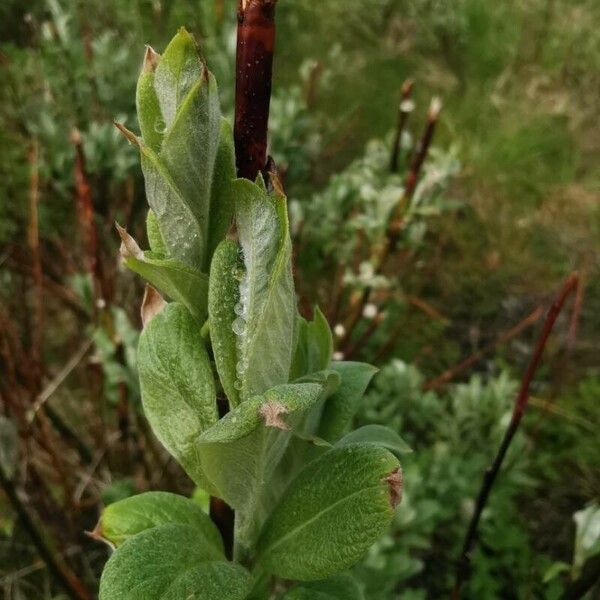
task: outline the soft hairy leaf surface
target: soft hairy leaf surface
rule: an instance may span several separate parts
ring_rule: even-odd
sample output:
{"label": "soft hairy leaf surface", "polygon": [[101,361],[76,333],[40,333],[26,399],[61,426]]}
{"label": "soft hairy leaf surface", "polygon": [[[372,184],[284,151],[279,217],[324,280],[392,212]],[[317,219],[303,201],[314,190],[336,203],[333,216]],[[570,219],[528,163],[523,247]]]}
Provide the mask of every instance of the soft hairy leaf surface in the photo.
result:
{"label": "soft hairy leaf surface", "polygon": [[253,504],[278,463],[289,442],[292,429],[301,418],[317,401],[324,386],[318,383],[298,383],[278,386],[244,402],[228,413],[199,437],[199,444],[203,470],[218,494],[236,509],[248,510],[257,508]]}
{"label": "soft hairy leaf surface", "polygon": [[182,465],[195,482],[200,485],[204,482],[197,450],[197,440],[200,434],[217,421],[216,393],[212,371],[207,353],[202,340],[199,326],[184,306],[177,303],[171,303],[148,323],[141,335],[138,350],[138,363],[144,411],[156,435],[166,448]]}
{"label": "soft hairy leaf surface", "polygon": [[147,235],[151,251],[156,255],[160,255],[167,256],[168,251],[161,233],[159,224],[155,214],[150,208],[147,213],[146,226]]}
{"label": "soft hairy leaf surface", "polygon": [[413,452],[406,442],[395,431],[390,428],[376,424],[371,424],[359,428],[345,435],[342,439],[337,442],[336,447],[359,443],[370,444],[387,449],[397,456],[403,454]]}
{"label": "soft hairy leaf surface", "polygon": [[197,321],[202,322],[207,316],[208,291],[209,283],[206,275],[174,259],[169,259],[159,254],[141,251],[135,241],[124,229],[119,227],[119,233],[122,239],[121,254],[126,266],[141,276],[149,283],[170,298],[184,305]]}
{"label": "soft hairy leaf surface", "polygon": [[239,282],[234,278],[234,273],[238,267],[238,251],[237,244],[230,240],[225,240],[217,247],[212,260],[210,274],[208,301],[208,310],[210,322],[210,336],[216,366],[222,386],[229,400],[230,406],[235,407],[239,402],[239,394],[236,384],[237,379],[236,366],[238,361],[237,354],[237,337],[232,328],[233,323],[237,317],[235,308],[239,301]]}
{"label": "soft hairy leaf surface", "polygon": [[204,512],[198,503],[182,496],[166,492],[155,491],[144,493],[121,500],[110,505],[104,510],[97,528],[98,535],[107,540],[116,546],[120,546],[125,540],[146,530],[161,525],[172,523],[179,523],[196,529],[198,537],[204,544],[211,545],[224,558],[222,541],[219,532],[211,520]]}
{"label": "soft hairy leaf surface", "polygon": [[309,582],[303,583],[291,589],[285,596],[285,600],[364,600],[364,596],[359,585],[354,578],[349,575],[338,575],[322,581]]}
{"label": "soft hairy leaf surface", "polygon": [[355,564],[366,551],[388,527],[393,516],[398,494],[396,483],[399,466],[397,459],[388,451],[371,445],[353,445],[330,450],[307,467],[291,484],[266,524],[259,543],[259,563],[268,571],[285,579],[315,580],[331,576]]}
{"label": "soft hairy leaf surface", "polygon": [[297,338],[290,378],[294,380],[307,374],[326,369],[330,363],[333,351],[333,340],[331,330],[325,317],[317,306],[314,311],[313,321],[308,321],[298,315]]}
{"label": "soft hairy leaf surface", "polygon": [[239,376],[242,400],[264,392],[270,388],[288,381],[292,357],[296,314],[294,289],[291,265],[291,246],[285,198],[267,193],[260,177],[258,185],[243,179],[235,180],[237,204],[236,216],[243,255],[245,272],[241,278],[240,289],[241,314],[234,324],[238,337],[238,348]]}
{"label": "soft hairy leaf surface", "polygon": [[233,142],[231,128],[221,116],[216,82],[201,59],[193,39],[187,31],[181,29],[171,42],[161,57],[148,48],[138,83],[136,100],[142,140],[127,132],[127,137],[140,148],[148,202],[156,218],[157,227],[152,230],[154,240],[158,237],[155,230],[158,229],[167,251],[167,255],[203,272],[207,270],[212,253],[227,231],[233,211],[232,181],[235,175]]}
{"label": "soft hairy leaf surface", "polygon": [[341,375],[341,383],[339,388],[327,401],[324,407],[319,432],[319,436],[332,443],[338,440],[348,430],[357,411],[366,388],[377,370],[374,366],[363,363],[347,361],[348,362],[333,362],[330,367]]}
{"label": "soft hairy leaf surface", "polygon": [[222,561],[221,553],[209,544],[205,544],[194,527],[180,524],[166,524],[149,529],[129,539],[119,547],[106,564],[101,580],[99,596],[100,600],[243,600],[249,592],[250,578],[247,572],[241,567]]}

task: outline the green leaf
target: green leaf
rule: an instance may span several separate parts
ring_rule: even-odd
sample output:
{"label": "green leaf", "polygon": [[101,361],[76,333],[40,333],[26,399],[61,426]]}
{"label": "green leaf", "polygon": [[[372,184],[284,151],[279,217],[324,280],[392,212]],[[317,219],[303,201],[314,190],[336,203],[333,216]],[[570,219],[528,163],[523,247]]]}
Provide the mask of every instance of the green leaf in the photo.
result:
{"label": "green leaf", "polygon": [[203,486],[204,481],[197,449],[197,437],[217,421],[216,393],[211,365],[201,337],[199,326],[184,306],[177,303],[170,303],[148,323],[141,335],[138,350],[138,364],[144,411],[156,435],[169,452],[176,458],[198,485]]}
{"label": "green leaf", "polygon": [[412,452],[411,448],[406,443],[396,432],[389,428],[378,424],[372,424],[364,426],[345,435],[342,439],[337,442],[336,447],[345,446],[358,443],[365,444],[370,444],[387,449],[395,455],[399,457],[399,455]]}
{"label": "green leaf", "polygon": [[401,493],[400,467],[396,458],[388,451],[371,445],[354,445],[332,449],[312,463],[292,482],[266,524],[258,546],[258,561],[261,568],[282,578],[301,580],[316,580],[331,576],[354,565],[373,543],[385,532],[391,521]]}
{"label": "green leaf", "polygon": [[182,496],[166,492],[145,492],[144,493],[121,500],[112,504],[105,509],[94,533],[118,547],[131,537],[154,527],[170,523],[177,523],[197,529],[197,534],[204,544],[212,545],[219,555],[224,558],[223,544],[219,532],[208,516],[204,512],[198,503]]}
{"label": "green leaf", "polygon": [[111,557],[105,567],[100,583],[99,600],[244,600],[250,588],[250,576],[242,567],[222,561],[221,553],[212,546],[205,544],[195,528],[180,524],[166,524],[149,529],[127,540]]}
{"label": "green leaf", "polygon": [[160,106],[166,129],[170,128],[174,122],[178,111],[192,89],[203,75],[205,67],[201,60],[195,43],[191,35],[182,27],[168,45],[159,61],[155,71],[155,90]]}
{"label": "green leaf", "polygon": [[318,435],[329,442],[333,443],[342,437],[350,426],[358,408],[363,395],[373,376],[377,372],[377,368],[364,363],[347,361],[332,363],[331,368],[337,371],[341,377],[341,384],[337,391],[327,401],[324,408]]}
{"label": "green leaf", "polygon": [[146,223],[146,228],[149,245],[152,252],[157,255],[162,255],[166,256],[168,251],[161,233],[159,223],[153,210],[149,209],[147,214]]}
{"label": "green leaf", "polygon": [[223,388],[228,398],[231,407],[235,407],[239,402],[239,398],[236,368],[237,362],[237,337],[232,328],[232,324],[237,317],[235,308],[239,300],[239,292],[238,283],[233,274],[238,268],[238,251],[237,244],[230,240],[225,240],[216,248],[211,265],[208,298],[208,309],[210,324],[210,337],[217,370]]}
{"label": "green leaf", "polygon": [[138,118],[142,132],[142,140],[124,130],[129,140],[140,148],[148,201],[155,214],[161,235],[168,250],[167,255],[203,272],[207,270],[212,253],[227,230],[233,211],[232,181],[235,174],[231,128],[221,116],[216,83],[203,61],[190,34],[182,28],[169,44],[162,57],[147,48],[143,69],[138,82],[137,99]]}
{"label": "green leaf", "polygon": [[174,179],[158,155],[142,142],[138,140],[141,156],[142,169],[144,176],[147,201],[154,212],[159,223],[162,236],[168,251],[168,256],[178,260],[193,268],[199,269],[203,266],[205,241],[202,226]]}
{"label": "green leaf", "polygon": [[144,143],[157,153],[162,143],[162,139],[165,127],[157,95],[154,87],[155,77],[155,71],[161,56],[148,46],[146,49],[142,70],[138,79],[136,94],[136,105],[139,125]]}
{"label": "green leaf", "polygon": [[318,401],[324,385],[317,383],[297,383],[277,386],[240,404],[203,433],[198,439],[203,470],[220,497],[226,500],[232,507],[247,510],[274,470],[287,446],[293,429],[302,416]]}
{"label": "green leaf", "polygon": [[291,246],[285,197],[267,194],[260,176],[258,185],[244,179],[239,179],[234,182],[236,190],[236,216],[243,255],[245,271],[240,282],[241,315],[233,324],[238,335],[238,361],[240,365],[241,398],[244,400],[288,381],[291,366],[296,313],[294,288],[291,264]]}
{"label": "green leaf", "polygon": [[349,575],[338,575],[322,581],[311,582],[303,583],[293,588],[285,595],[284,600],[365,600],[360,587],[354,578]]}
{"label": "green leaf", "polygon": [[220,128],[219,141],[212,180],[210,219],[208,249],[208,255],[212,256],[215,250],[226,234],[231,224],[235,203],[235,190],[233,182],[236,176],[234,142],[231,124],[223,117]]}
{"label": "green leaf", "polygon": [[317,306],[314,310],[313,321],[307,321],[298,315],[297,340],[291,370],[290,380],[294,380],[304,375],[325,369],[330,365],[333,349],[333,340],[331,330],[325,317]]}
{"label": "green leaf", "polygon": [[122,228],[117,226],[122,241],[121,250],[121,255],[127,267],[137,273],[167,296],[184,305],[193,316],[201,323],[207,316],[208,289],[209,284],[207,276],[174,259],[168,259],[150,252],[143,252],[132,237]]}
{"label": "green leaf", "polygon": [[209,264],[208,244],[211,203],[211,191],[213,174],[219,143],[221,120],[217,87],[213,76],[206,71],[206,75],[199,79],[180,106],[174,121],[165,134],[160,153],[161,160],[198,225],[199,237],[197,241],[201,248],[201,260],[197,265],[204,272]]}
{"label": "green leaf", "polygon": [[0,415],[0,467],[7,478],[11,479],[17,466],[18,456],[18,434],[16,426],[12,421],[5,417]]}

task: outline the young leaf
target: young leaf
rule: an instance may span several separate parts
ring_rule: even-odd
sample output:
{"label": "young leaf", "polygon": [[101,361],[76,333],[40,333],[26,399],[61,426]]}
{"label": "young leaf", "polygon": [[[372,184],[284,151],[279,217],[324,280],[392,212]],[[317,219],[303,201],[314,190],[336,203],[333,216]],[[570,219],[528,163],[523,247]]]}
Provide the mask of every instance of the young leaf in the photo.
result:
{"label": "young leaf", "polygon": [[219,531],[202,509],[199,504],[185,497],[170,493],[157,491],[144,493],[121,500],[110,505],[104,510],[94,533],[116,546],[120,546],[125,541],[131,537],[153,527],[170,523],[177,523],[197,529],[197,534],[202,543],[214,547],[219,556],[224,559],[223,545]]}
{"label": "young leaf", "polygon": [[236,369],[237,363],[237,337],[232,328],[233,323],[237,317],[235,308],[239,300],[238,282],[234,276],[235,271],[239,268],[237,244],[230,240],[225,240],[217,248],[213,256],[210,273],[208,300],[208,309],[210,324],[210,337],[217,370],[223,388],[228,398],[231,407],[235,407],[239,402],[239,393],[236,387],[237,377]]}
{"label": "young leaf", "polygon": [[173,259],[167,259],[152,252],[143,252],[126,230],[117,225],[118,231],[122,241],[121,250],[121,255],[126,266],[137,273],[167,296],[184,305],[197,321],[201,322],[206,318],[207,312],[208,280],[207,276],[192,268]]}
{"label": "young leaf", "polygon": [[146,228],[149,245],[152,252],[157,255],[167,255],[168,251],[161,233],[160,230],[160,226],[157,218],[153,210],[149,209],[147,214],[146,223]]}
{"label": "young leaf", "polygon": [[168,45],[159,61],[155,71],[155,81],[154,86],[164,120],[164,129],[170,128],[175,120],[178,111],[193,87],[202,77],[205,67],[201,60],[193,38],[185,28],[181,28]]}
{"label": "young leaf", "polygon": [[245,271],[240,283],[240,300],[243,314],[233,323],[238,337],[238,355],[241,368],[239,376],[242,400],[264,392],[270,388],[288,381],[292,357],[296,313],[295,298],[291,265],[291,246],[286,206],[284,197],[267,193],[260,175],[257,184],[241,178],[235,181],[237,202],[236,215],[241,246],[243,251]]}
{"label": "young leaf", "polygon": [[216,393],[211,366],[200,333],[199,326],[184,306],[177,303],[171,303],[146,326],[141,335],[138,350],[138,364],[144,411],[155,433],[161,442],[180,463],[196,483],[202,486],[204,480],[197,451],[197,437],[217,421]]}
{"label": "young leaf", "polygon": [[314,311],[313,321],[310,322],[298,315],[297,340],[291,370],[290,379],[294,380],[304,375],[325,369],[329,366],[333,351],[333,340],[331,330],[325,317],[317,306]]}
{"label": "young leaf", "polygon": [[359,443],[364,444],[371,444],[388,450],[399,457],[399,455],[413,452],[407,444],[396,432],[389,428],[381,425],[371,424],[359,428],[347,434],[340,440],[336,444],[337,447]]}
{"label": "young leaf", "polygon": [[203,266],[204,257],[205,237],[202,225],[198,220],[187,199],[160,157],[140,140],[138,140],[141,156],[141,163],[145,181],[145,187],[147,200],[159,223],[161,233],[165,244],[168,250],[168,256],[178,260],[193,268],[199,269]]}
{"label": "young leaf", "polygon": [[162,139],[164,131],[164,124],[158,100],[154,86],[155,75],[155,71],[160,59],[160,55],[155,52],[151,47],[147,46],[142,68],[137,84],[136,95],[136,105],[139,125],[144,143],[157,153],[162,143]]}
{"label": "young leaf", "polygon": [[287,446],[293,428],[301,418],[318,400],[324,384],[314,383],[297,383],[278,386],[240,404],[202,434],[198,441],[203,470],[217,494],[235,508],[246,512],[256,508],[255,504],[262,488],[266,485]]}
{"label": "young leaf", "polygon": [[[212,178],[219,143],[221,120],[217,88],[214,77],[205,70],[206,75],[198,80],[180,106],[172,126],[166,131],[160,153],[160,158],[185,203],[193,215],[199,230],[198,242],[201,247],[201,262],[196,265],[204,271],[208,265],[208,244]],[[164,55],[161,64],[165,60]]]}
{"label": "young leaf", "polygon": [[358,409],[360,401],[369,383],[376,372],[376,368],[368,364],[348,361],[348,362],[333,362],[331,368],[337,371],[341,377],[341,384],[337,391],[327,401],[324,408],[318,435],[329,442],[334,443],[347,431]]}
{"label": "young leaf", "polygon": [[210,218],[208,249],[208,255],[212,256],[216,248],[225,236],[230,226],[233,217],[235,198],[233,182],[236,176],[234,144],[232,126],[225,118],[221,118],[219,141],[212,180]]}
{"label": "young leaf", "polygon": [[401,494],[400,466],[396,458],[386,450],[370,445],[354,445],[332,449],[307,466],[291,484],[266,524],[258,546],[258,560],[261,567],[275,575],[286,579],[311,580],[326,578],[352,566],[389,526]]}
{"label": "young leaf", "polygon": [[171,523],[146,530],[123,543],[107,562],[101,579],[99,596],[100,600],[178,600],[194,598],[205,600],[244,600],[250,588],[250,576],[242,567],[223,561],[221,553],[211,545],[206,545],[194,527]]}
{"label": "young leaf", "polygon": [[356,580],[351,575],[338,575],[322,581],[303,583],[293,588],[285,595],[284,600],[364,600],[364,596]]}

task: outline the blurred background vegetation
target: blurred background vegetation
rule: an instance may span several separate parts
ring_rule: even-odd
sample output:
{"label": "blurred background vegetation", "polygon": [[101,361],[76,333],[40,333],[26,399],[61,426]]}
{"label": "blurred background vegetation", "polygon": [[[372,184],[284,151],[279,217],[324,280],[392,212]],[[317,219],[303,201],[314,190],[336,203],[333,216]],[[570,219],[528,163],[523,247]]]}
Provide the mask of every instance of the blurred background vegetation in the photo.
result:
{"label": "blurred background vegetation", "polygon": [[[309,2],[280,0],[270,145],[290,199],[300,306],[305,315],[319,302],[335,330],[339,353],[381,367],[359,417],[362,423],[391,423],[415,450],[405,458],[406,493],[393,530],[357,568],[367,599],[446,598],[475,494],[504,429],[542,314],[559,282],[574,268],[582,275],[573,311],[562,316],[537,379],[528,415],[486,512],[466,598],[562,598],[573,581],[597,572],[600,547],[600,370],[598,362],[600,298],[600,4],[595,0],[382,0]],[[101,505],[146,489],[170,489],[205,500],[158,446],[140,413],[135,360],[141,290],[139,280],[119,266],[115,220],[143,239],[145,200],[138,158],[112,125],[115,119],[135,130],[135,85],[146,42],[159,51],[180,25],[195,34],[219,83],[224,112],[232,117],[235,43],[234,0],[30,0],[3,0],[0,4],[0,461],[4,492],[0,492],[0,592],[8,599],[61,598],[56,570],[74,575],[93,598],[106,550],[82,533],[93,528]],[[399,245],[381,272],[368,258],[382,238],[389,213],[402,195],[405,168],[421,135],[432,96],[444,100],[436,136],[405,221]],[[414,80],[414,108],[401,138],[400,172],[389,169],[402,82]],[[32,529],[56,560],[54,570],[41,560]],[[441,380],[438,375],[471,357],[467,365]]]}

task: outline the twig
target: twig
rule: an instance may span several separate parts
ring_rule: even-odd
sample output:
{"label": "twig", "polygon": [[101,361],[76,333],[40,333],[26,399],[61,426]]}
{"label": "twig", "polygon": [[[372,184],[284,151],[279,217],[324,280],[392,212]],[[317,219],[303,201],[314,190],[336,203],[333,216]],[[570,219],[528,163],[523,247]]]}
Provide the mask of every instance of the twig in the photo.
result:
{"label": "twig", "polygon": [[494,350],[498,346],[503,344],[518,336],[525,330],[534,324],[543,316],[544,312],[543,307],[538,307],[515,326],[500,335],[492,342],[454,366],[450,368],[437,377],[425,383],[423,387],[425,391],[437,389],[446,383],[453,380],[457,375],[466,370],[483,358],[487,354]]}
{"label": "twig", "polygon": [[[432,99],[427,116],[427,123],[423,134],[413,158],[406,178],[404,191],[392,212],[382,245],[378,248],[374,248],[371,258],[375,275],[381,274],[390,255],[397,247],[404,224],[404,214],[413,196],[420,173],[427,157],[442,107],[441,101],[437,98]],[[371,287],[367,285],[362,292],[361,296],[355,301],[345,322],[345,335],[340,345],[345,346],[351,338],[365,306],[368,302],[372,291]]]}
{"label": "twig", "polygon": [[33,307],[31,325],[31,356],[37,377],[41,376],[41,360],[43,340],[44,318],[43,275],[40,248],[38,214],[39,192],[39,144],[37,140],[33,140],[29,152],[30,173],[29,188],[29,207],[28,242],[30,254],[34,288]]}
{"label": "twig", "polygon": [[61,585],[69,597],[73,600],[91,600],[92,597],[77,576],[63,563],[57,559],[45,542],[20,498],[12,482],[5,473],[0,464],[0,484],[9,501],[28,533],[40,556],[46,564],[49,571]]}
{"label": "twig", "polygon": [[265,167],[267,160],[267,135],[272,79],[272,68],[275,37],[275,10],[276,0],[239,0],[237,38],[235,116],[234,135],[238,176],[253,180]]}
{"label": "twig", "polygon": [[413,89],[413,81],[407,78],[402,85],[401,90],[401,98],[398,109],[398,117],[396,131],[393,143],[390,161],[390,171],[397,174],[399,165],[399,156],[403,133],[405,129],[408,118],[414,108],[414,104],[411,98]]}
{"label": "twig", "polygon": [[528,402],[531,384],[541,360],[548,339],[567,298],[576,288],[579,278],[574,272],[566,281],[549,309],[531,359],[523,378],[518,394],[515,400],[512,416],[498,451],[490,467],[486,470],[473,515],[466,534],[460,558],[457,567],[455,585],[451,596],[453,600],[459,600],[463,585],[470,577],[470,563],[476,539],[479,521],[488,499],[509,447],[517,431]]}
{"label": "twig", "polygon": [[67,362],[59,372],[37,397],[29,413],[28,419],[31,423],[35,418],[37,413],[52,395],[58,389],[73,370],[79,364],[86,354],[92,344],[92,340],[88,338],[77,351]]}

